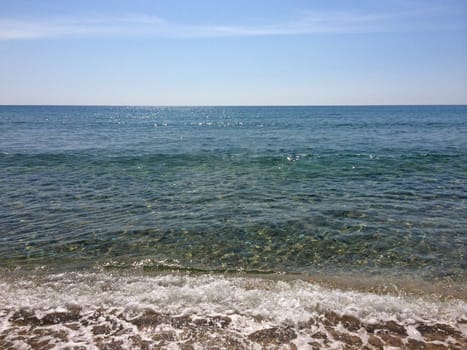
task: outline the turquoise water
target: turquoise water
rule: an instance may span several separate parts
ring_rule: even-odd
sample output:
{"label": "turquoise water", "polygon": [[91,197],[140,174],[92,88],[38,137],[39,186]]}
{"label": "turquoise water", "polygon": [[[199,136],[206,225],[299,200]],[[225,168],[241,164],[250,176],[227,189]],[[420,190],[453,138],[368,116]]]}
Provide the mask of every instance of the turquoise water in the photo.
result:
{"label": "turquoise water", "polygon": [[65,271],[128,268],[138,265],[150,270],[280,272],[312,274],[318,271],[332,272],[409,273],[426,279],[445,278],[464,281],[467,263],[465,255],[467,219],[467,106],[310,107],[95,107],[1,106],[0,114],[0,267],[8,269],[31,269],[40,267],[55,271]]}
{"label": "turquoise water", "polygon": [[464,349],[467,345],[466,260],[465,255],[467,219],[467,106],[357,107],[94,107],[0,106],[0,349],[207,349],[338,349],[425,348]]}

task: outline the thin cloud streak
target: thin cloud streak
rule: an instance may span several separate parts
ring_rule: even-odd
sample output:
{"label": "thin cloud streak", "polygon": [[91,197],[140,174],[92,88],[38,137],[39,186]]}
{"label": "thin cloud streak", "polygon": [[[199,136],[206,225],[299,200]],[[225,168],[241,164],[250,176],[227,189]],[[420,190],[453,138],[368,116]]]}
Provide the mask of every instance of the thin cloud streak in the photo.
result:
{"label": "thin cloud streak", "polygon": [[157,17],[142,15],[130,15],[132,16],[108,17],[99,16],[86,18],[76,18],[60,19],[54,18],[26,20],[20,20],[0,19],[0,40],[12,40],[29,39],[52,38],[98,36],[136,36],[150,33],[157,34],[153,30],[157,28],[162,29],[166,25],[165,21]]}
{"label": "thin cloud streak", "polygon": [[337,12],[310,12],[304,12],[302,17],[292,21],[275,24],[259,25],[190,25],[171,23],[159,17],[137,14],[125,16],[106,17],[100,16],[84,18],[82,17],[63,19],[54,18],[25,20],[0,19],[0,40],[16,40],[50,38],[81,37],[132,37],[149,36],[190,38],[199,37],[230,37],[253,36],[298,35],[323,33],[389,32],[407,30],[399,21],[403,18],[427,15],[427,12],[384,13],[368,14]]}

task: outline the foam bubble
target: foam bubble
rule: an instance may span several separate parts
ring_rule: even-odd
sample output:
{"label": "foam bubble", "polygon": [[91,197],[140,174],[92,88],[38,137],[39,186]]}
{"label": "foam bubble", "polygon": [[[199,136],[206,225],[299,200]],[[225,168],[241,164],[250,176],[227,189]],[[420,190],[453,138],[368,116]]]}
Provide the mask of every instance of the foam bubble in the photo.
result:
{"label": "foam bubble", "polygon": [[26,345],[40,339],[46,344],[93,347],[100,348],[113,342],[121,347],[135,348],[153,345],[168,347],[185,345],[202,346],[207,342],[248,348],[273,344],[289,347],[295,346],[306,347],[338,348],[344,344],[359,346],[379,343],[389,345],[428,342],[459,346],[466,343],[467,304],[460,299],[444,300],[427,297],[381,295],[365,292],[329,288],[302,280],[283,280],[268,278],[236,277],[232,276],[169,274],[153,276],[104,273],[65,273],[61,274],[26,276],[5,276],[0,279],[0,343],[21,347],[18,338]]}

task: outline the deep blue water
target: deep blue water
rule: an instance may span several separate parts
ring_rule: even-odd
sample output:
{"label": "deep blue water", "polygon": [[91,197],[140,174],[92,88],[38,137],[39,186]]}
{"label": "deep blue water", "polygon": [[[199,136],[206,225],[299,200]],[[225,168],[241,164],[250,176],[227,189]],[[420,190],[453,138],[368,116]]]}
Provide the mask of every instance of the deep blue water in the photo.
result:
{"label": "deep blue water", "polygon": [[0,266],[7,268],[91,269],[106,267],[126,267],[139,263],[150,269],[178,268],[192,270],[213,270],[278,271],[304,273],[319,271],[386,271],[413,273],[427,278],[440,277],[464,279],[467,263],[465,255],[467,222],[467,106],[314,107],[101,107],[0,106]]}

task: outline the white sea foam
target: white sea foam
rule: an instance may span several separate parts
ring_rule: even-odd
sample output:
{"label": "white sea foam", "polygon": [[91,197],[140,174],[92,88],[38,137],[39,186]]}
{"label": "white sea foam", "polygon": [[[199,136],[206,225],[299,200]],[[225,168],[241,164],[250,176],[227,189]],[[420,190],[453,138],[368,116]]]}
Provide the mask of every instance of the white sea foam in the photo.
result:
{"label": "white sea foam", "polygon": [[[150,324],[158,334],[168,334],[165,345],[177,346],[186,341],[187,328],[194,332],[189,324],[197,324],[199,329],[224,321],[215,317],[228,317],[228,326],[208,330],[213,334],[217,334],[219,343],[234,335],[247,348],[254,348],[254,332],[275,329],[291,330],[295,337],[284,336],[285,342],[306,348],[319,332],[327,334],[327,342],[320,342],[321,346],[330,348],[341,345],[344,340],[329,334],[329,326],[343,334],[349,331],[340,316],[346,315],[359,324],[349,334],[357,335],[361,339],[359,344],[368,344],[369,334],[364,325],[381,324],[392,321],[405,328],[403,339],[423,340],[417,327],[424,325],[442,324],[450,327],[459,334],[458,341],[466,338],[465,320],[467,316],[467,303],[458,299],[444,301],[428,297],[381,295],[369,293],[328,288],[302,280],[288,281],[268,278],[236,277],[217,275],[194,275],[172,274],[153,276],[134,276],[105,273],[63,273],[65,274],[5,277],[0,279],[0,333],[6,339],[11,339],[25,323],[30,322],[40,329],[48,328],[54,332],[66,332],[68,336],[54,342],[62,347],[68,344],[85,344],[99,348],[99,337],[93,329],[96,325],[113,327],[118,324],[129,332],[112,334],[113,341],[121,340],[131,348],[129,333],[139,335],[141,342],[145,339],[155,339],[145,327]],[[192,336],[192,345],[201,346],[205,338]],[[81,322],[79,327],[66,327],[66,323]],[[79,317],[69,316],[72,309],[79,310]],[[29,316],[17,316],[23,310],[29,310]],[[277,331],[269,337],[282,339]],[[258,336],[259,343],[268,341]],[[42,321],[48,316],[52,321]],[[67,314],[62,321],[60,314]],[[198,324],[195,320],[206,320]],[[100,316],[92,317],[97,311]],[[91,319],[95,321],[90,328]]]}
{"label": "white sea foam", "polygon": [[403,319],[429,319],[435,315],[438,320],[450,322],[467,315],[467,304],[461,300],[442,301],[418,297],[407,297],[377,294],[326,288],[319,285],[301,280],[289,281],[270,279],[243,277],[228,277],[220,275],[210,275],[192,276],[180,274],[171,274],[156,276],[125,276],[108,273],[66,273],[30,278],[1,279],[0,284],[1,293],[0,304],[2,308],[23,308],[46,309],[71,304],[111,307],[151,307],[160,311],[175,314],[181,314],[189,312],[201,314],[220,313],[230,310],[243,314],[258,315],[275,322],[300,321],[312,316],[318,310],[328,310],[353,315],[366,320]]}

